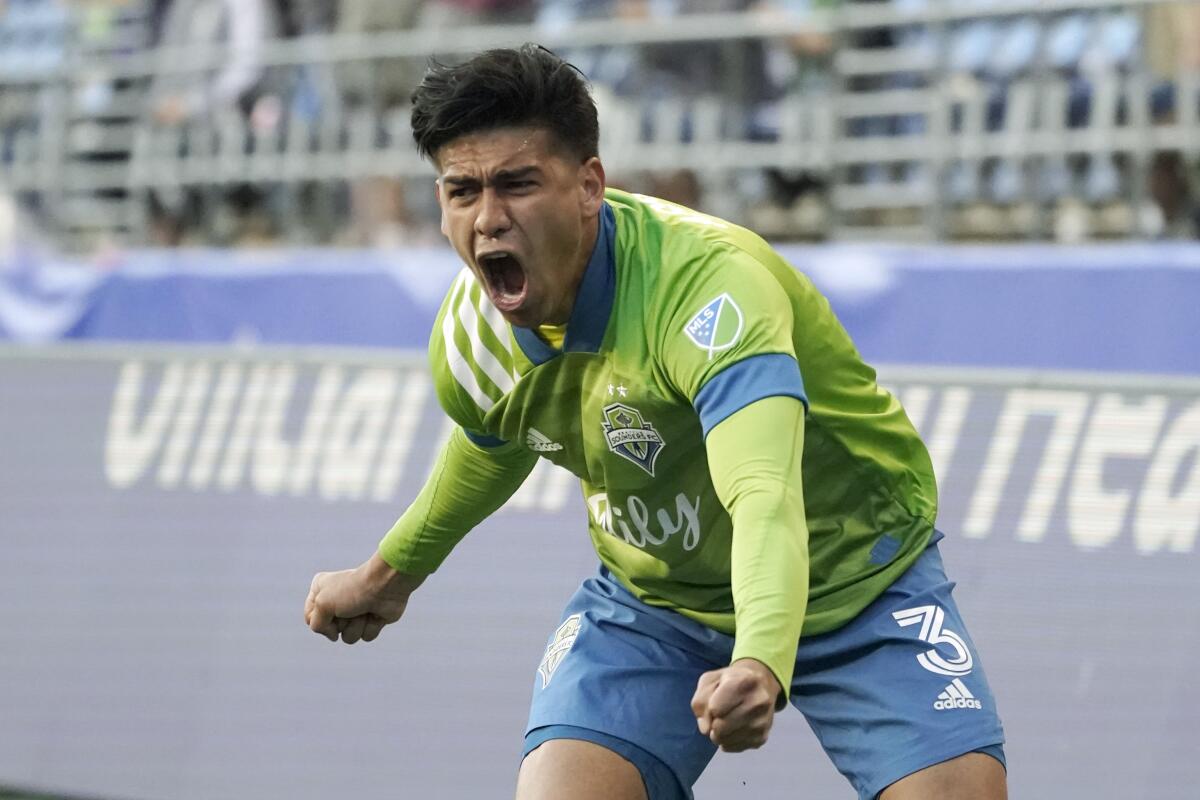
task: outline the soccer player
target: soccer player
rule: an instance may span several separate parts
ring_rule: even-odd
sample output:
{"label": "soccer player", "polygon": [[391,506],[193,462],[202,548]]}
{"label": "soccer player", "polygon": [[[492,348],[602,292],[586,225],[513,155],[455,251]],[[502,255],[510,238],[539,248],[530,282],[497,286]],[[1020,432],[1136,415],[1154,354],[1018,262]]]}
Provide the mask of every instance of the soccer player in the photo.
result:
{"label": "soccer player", "polygon": [[606,189],[595,107],[581,74],[545,49],[530,46],[485,52],[457,66],[433,64],[413,97],[412,126],[418,148],[435,165],[443,231],[466,265],[446,295],[428,347],[440,404],[458,424],[422,491],[365,563],[355,569],[315,575],[304,609],[308,627],[336,642],[369,641],[402,615],[408,598],[468,531],[504,504],[542,457],[572,472],[581,480],[600,568],[569,600],[536,674],[517,798],[685,799],[717,748],[735,752],[764,745],[775,714],[790,702],[803,712],[832,760],[863,799],[992,800],[1006,796],[1002,727],[978,657],[955,603],[937,549],[935,482],[928,454],[898,402],[879,386],[819,292],[757,235],[724,221],[652,198]]}

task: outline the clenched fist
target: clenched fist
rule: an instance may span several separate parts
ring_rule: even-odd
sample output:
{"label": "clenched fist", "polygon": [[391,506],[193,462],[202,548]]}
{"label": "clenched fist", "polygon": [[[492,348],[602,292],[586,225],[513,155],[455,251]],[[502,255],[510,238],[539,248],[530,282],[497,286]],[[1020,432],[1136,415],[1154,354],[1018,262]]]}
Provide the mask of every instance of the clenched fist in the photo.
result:
{"label": "clenched fist", "polygon": [[377,637],[384,626],[401,619],[410,595],[426,577],[409,575],[392,570],[376,553],[366,562],[355,569],[319,573],[313,578],[305,604],[304,619],[309,628],[333,641],[340,639],[345,643],[352,644],[360,640],[371,641]]}
{"label": "clenched fist", "polygon": [[691,705],[700,731],[725,752],[739,752],[760,747],[766,742],[773,720],[777,698],[782,690],[777,678],[765,665],[755,659],[743,658],[725,668],[704,673],[700,678]]}

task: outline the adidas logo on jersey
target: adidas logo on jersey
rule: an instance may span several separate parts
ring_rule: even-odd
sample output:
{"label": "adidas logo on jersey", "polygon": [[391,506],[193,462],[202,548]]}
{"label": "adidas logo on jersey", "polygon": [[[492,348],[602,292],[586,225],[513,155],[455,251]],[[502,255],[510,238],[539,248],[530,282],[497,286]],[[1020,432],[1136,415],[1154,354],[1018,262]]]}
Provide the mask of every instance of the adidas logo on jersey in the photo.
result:
{"label": "adidas logo on jersey", "polygon": [[933,705],[936,710],[949,710],[970,708],[981,709],[983,705],[973,695],[960,679],[955,678],[938,696]]}
{"label": "adidas logo on jersey", "polygon": [[527,433],[526,440],[526,445],[532,450],[536,452],[549,452],[560,451],[563,449],[562,445],[551,440],[535,428],[530,428]]}

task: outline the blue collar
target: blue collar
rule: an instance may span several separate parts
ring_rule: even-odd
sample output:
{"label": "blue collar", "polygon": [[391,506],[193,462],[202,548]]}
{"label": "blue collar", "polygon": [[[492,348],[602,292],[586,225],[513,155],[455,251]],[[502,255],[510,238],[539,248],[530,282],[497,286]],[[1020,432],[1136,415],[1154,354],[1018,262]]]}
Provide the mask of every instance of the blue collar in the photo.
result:
{"label": "blue collar", "polygon": [[539,365],[564,352],[598,352],[610,318],[615,294],[615,213],[606,201],[602,207],[597,240],[580,283],[567,327],[563,350],[560,351],[547,343],[533,330],[516,326],[512,328],[517,343],[533,364]]}

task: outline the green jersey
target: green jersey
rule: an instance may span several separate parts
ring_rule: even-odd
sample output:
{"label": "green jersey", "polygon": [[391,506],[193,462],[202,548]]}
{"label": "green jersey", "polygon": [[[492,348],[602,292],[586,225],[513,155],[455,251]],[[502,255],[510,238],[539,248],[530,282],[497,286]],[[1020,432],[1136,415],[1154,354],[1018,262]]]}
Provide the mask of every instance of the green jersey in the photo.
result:
{"label": "green jersey", "polygon": [[[803,521],[784,536],[807,537],[807,604],[803,611],[803,635],[826,633],[853,618],[914,561],[931,537],[936,509],[935,483],[928,454],[896,399],[879,387],[822,295],[759,237],[743,228],[661,201],[609,189],[601,216],[598,240],[580,285],[561,351],[533,331],[506,324],[470,271],[459,273],[440,310],[430,343],[430,357],[440,404],[479,448],[525,448],[575,474],[582,484],[592,542],[604,566],[642,601],[678,611],[722,632],[736,634],[731,568],[732,519],[714,490],[705,438],[716,425],[756,401],[783,395],[805,403],[801,470],[791,479],[803,482]],[[415,546],[391,550],[390,564],[413,571],[437,568]]]}

